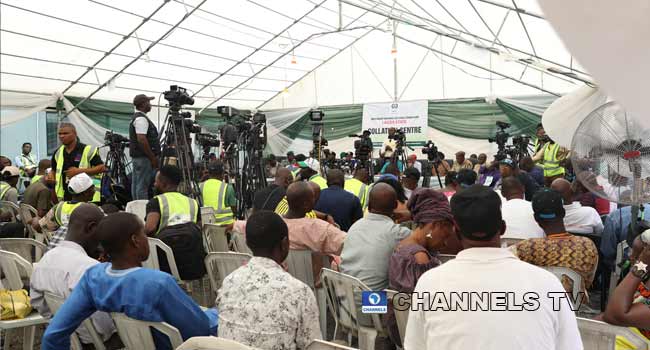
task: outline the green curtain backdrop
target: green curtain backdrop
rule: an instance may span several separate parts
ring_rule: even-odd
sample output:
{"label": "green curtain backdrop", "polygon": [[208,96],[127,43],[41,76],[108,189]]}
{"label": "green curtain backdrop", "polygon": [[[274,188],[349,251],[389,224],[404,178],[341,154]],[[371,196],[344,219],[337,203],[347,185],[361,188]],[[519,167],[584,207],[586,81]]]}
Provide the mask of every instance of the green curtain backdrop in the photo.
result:
{"label": "green curtain backdrop", "polygon": [[[496,130],[495,121],[503,121],[513,124],[508,133],[513,135],[522,134],[534,134],[535,128],[541,119],[541,112],[551,104],[554,99],[546,97],[531,96],[506,99],[496,99],[495,103],[487,103],[483,98],[446,100],[429,100],[428,105],[428,126],[449,134],[465,138],[486,139],[493,136]],[[129,123],[133,114],[133,106],[129,103],[90,99],[80,106],[79,110],[89,118],[103,127],[127,135]],[[325,114],[325,124],[324,135],[329,141],[347,137],[347,135],[361,133],[363,104],[354,105],[326,106],[321,107]],[[311,124],[307,113],[281,133],[291,139],[311,139]],[[225,120],[217,113],[216,109],[207,109],[195,120],[209,131],[216,132]],[[75,106],[83,98],[66,96]],[[187,108],[194,114],[199,110],[195,108]],[[157,114],[149,117],[157,120]],[[161,114],[161,123],[166,116]]]}

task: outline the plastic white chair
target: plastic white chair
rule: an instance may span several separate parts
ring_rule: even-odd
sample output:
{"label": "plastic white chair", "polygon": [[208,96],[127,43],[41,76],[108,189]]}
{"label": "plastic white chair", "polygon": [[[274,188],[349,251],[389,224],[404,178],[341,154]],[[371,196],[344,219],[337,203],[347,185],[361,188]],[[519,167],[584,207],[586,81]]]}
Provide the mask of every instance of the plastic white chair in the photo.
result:
{"label": "plastic white chair", "polygon": [[387,289],[386,292],[389,305],[393,305],[392,311],[394,312],[395,317],[398,328],[398,330],[402,345],[404,344],[404,340],[409,313],[411,300],[409,299],[404,299],[404,297],[400,297],[401,300],[398,303],[398,305],[403,304],[408,304],[410,306],[405,310],[400,310],[394,307],[394,298],[399,292],[392,290]]}
{"label": "plastic white chair", "polygon": [[623,261],[625,251],[629,246],[626,240],[625,240],[617,244],[616,253],[616,258],[615,262],[614,269],[611,273],[609,289],[608,294],[608,300],[611,298],[617,285],[618,280],[621,274],[621,265]]}
{"label": "plastic white chair", "polygon": [[563,276],[568,277],[572,282],[573,286],[573,290],[571,291],[572,297],[574,302],[577,302],[580,294],[582,291],[583,278],[579,273],[569,268],[564,267],[548,266],[543,266],[543,268],[552,273],[561,281]]}
{"label": "plastic white chair", "polygon": [[353,348],[343,345],[335,343],[317,339],[315,339],[307,346],[306,350],[359,350],[354,348]]}
{"label": "plastic white chair", "polygon": [[525,240],[526,239],[516,238],[503,238],[502,236],[501,241],[501,247],[503,248],[507,248],[520,242]]}
{"label": "plastic white chair", "polygon": [[126,205],[125,212],[126,212],[134,214],[140,218],[144,221],[146,221],[146,206],[148,202],[148,200],[135,200],[128,202]]}
{"label": "plastic white chair", "polygon": [[[4,273],[5,279],[2,286],[10,290],[18,290],[24,288],[21,276],[21,270],[27,278],[31,277],[32,269],[32,265],[18,254],[8,251],[0,250],[0,270]],[[33,349],[35,332],[35,326],[46,323],[49,321],[34,311],[30,315],[23,319],[0,321],[0,332],[12,329],[23,328],[23,350],[29,350]]]}
{"label": "plastic white chair", "polygon": [[0,249],[13,252],[19,254],[24,259],[28,261],[32,264],[39,261],[43,255],[47,250],[47,245],[30,238],[0,238]]}
{"label": "plastic white chair", "polygon": [[252,252],[248,246],[247,247],[245,236],[243,233],[236,231],[232,231],[231,234],[231,238],[232,250],[236,251],[237,252],[244,253],[252,255]]}
{"label": "plastic white chair", "polygon": [[113,318],[120,337],[127,350],[141,350],[156,349],[150,328],[155,329],[169,338],[172,349],[175,349],[183,343],[182,337],[178,329],[164,322],[151,322],[136,320],[129,317],[122,313],[111,313],[111,317]]}
{"label": "plastic white chair", "polygon": [[150,251],[148,259],[143,262],[142,266],[151,269],[160,270],[160,265],[158,256],[157,252],[159,247],[162,250],[166,257],[170,270],[171,274],[178,282],[182,282],[177,267],[172,249],[166,244],[162,241],[158,239],[149,237],[148,239],[149,247]]}
{"label": "plastic white chair", "polygon": [[212,289],[215,295],[221,286],[223,280],[231,273],[238,268],[246,264],[252,257],[251,255],[243,253],[231,252],[209,252],[204,261]]}
{"label": "plastic white chair", "polygon": [[456,258],[456,255],[450,254],[440,254],[439,253],[438,258],[443,264],[447,262]]}
{"label": "plastic white chair", "polygon": [[193,337],[189,339],[179,346],[176,350],[254,350],[254,348],[248,346],[240,343],[233,340],[222,338],[210,336],[203,336],[199,337]]}
{"label": "plastic white chair", "polygon": [[215,214],[214,209],[213,207],[201,207],[200,209],[201,221],[202,225],[211,224],[215,224],[216,222]]}
{"label": "plastic white chair", "polygon": [[646,350],[650,348],[649,343],[644,339],[626,327],[621,327],[609,324],[604,322],[577,317],[578,328],[583,342],[584,349],[595,350],[615,350],[616,346],[616,336],[622,336],[636,347],[636,350]]}
{"label": "plastic white chair", "polygon": [[[320,289],[315,287],[315,279],[313,273],[313,268],[312,259],[313,253],[309,250],[289,250],[288,256],[285,262],[287,263],[288,271],[291,275],[309,286],[315,294],[319,309],[319,318],[322,334],[326,334],[327,330],[326,319],[326,303],[325,290],[321,285]],[[328,256],[318,254],[322,257],[322,267],[329,267],[330,265]]]}
{"label": "plastic white chair", "polygon": [[14,223],[18,221],[19,215],[19,207],[15,203],[7,201],[0,201],[0,209],[9,211],[12,215],[10,222]]}
{"label": "plastic white chair", "polygon": [[[387,335],[383,327],[380,318],[378,314],[362,314],[360,311],[360,297],[362,291],[371,291],[368,287],[357,278],[328,269],[321,269],[321,280],[323,285],[326,289],[326,296],[328,307],[334,318],[335,322],[334,339],[337,339],[337,331],[341,331],[348,334],[348,344],[351,345],[352,336],[356,336],[358,339],[359,348],[363,350],[370,350],[374,349],[375,338],[378,334]],[[371,320],[372,326],[367,326],[359,324],[359,318],[364,316]]]}
{"label": "plastic white chair", "polygon": [[208,223],[209,224],[204,224],[202,229],[206,252],[228,252],[229,250],[228,242],[226,234],[226,227]]}
{"label": "plastic white chair", "polygon": [[33,229],[31,225],[31,221],[36,217],[38,217],[38,212],[35,208],[30,205],[22,202],[19,206],[19,212],[21,220],[25,227],[28,231],[28,238],[32,238],[36,239],[36,234],[37,232]]}
{"label": "plastic white chair", "polygon": [[[101,337],[96,330],[90,319],[85,319],[80,327],[85,327],[86,331],[88,332],[92,339],[92,343],[96,350],[105,350],[106,348]],[[58,310],[65,301],[64,297],[48,292],[44,292],[44,297],[47,304],[49,308],[54,316]],[[73,333],[70,338],[71,338],[71,349],[76,350],[82,350],[81,342],[79,338],[76,333]]]}

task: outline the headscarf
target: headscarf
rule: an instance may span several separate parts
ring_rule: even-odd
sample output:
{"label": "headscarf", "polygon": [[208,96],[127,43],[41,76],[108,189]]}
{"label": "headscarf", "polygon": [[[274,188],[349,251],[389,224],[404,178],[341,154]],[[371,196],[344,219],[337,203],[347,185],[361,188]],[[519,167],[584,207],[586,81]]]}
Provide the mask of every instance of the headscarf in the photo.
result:
{"label": "headscarf", "polygon": [[427,188],[419,188],[413,192],[407,204],[407,208],[411,213],[414,222],[419,225],[433,222],[446,220],[453,221],[453,218],[448,198],[443,193]]}

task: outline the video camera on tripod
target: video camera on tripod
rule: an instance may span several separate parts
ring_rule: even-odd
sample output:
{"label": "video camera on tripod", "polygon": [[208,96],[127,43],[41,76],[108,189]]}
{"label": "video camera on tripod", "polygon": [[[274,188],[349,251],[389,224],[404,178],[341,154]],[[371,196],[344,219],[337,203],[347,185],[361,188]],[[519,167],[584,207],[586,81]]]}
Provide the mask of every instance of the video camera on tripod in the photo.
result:
{"label": "video camera on tripod", "polygon": [[397,156],[401,156],[404,152],[403,149],[406,144],[406,136],[403,130],[401,129],[396,129],[394,134],[392,135],[389,134],[388,137],[389,140],[394,140],[396,143],[396,148],[394,151]]}
{"label": "video camera on tripod", "polygon": [[104,146],[109,148],[106,158],[105,165],[107,169],[105,174],[102,178],[101,189],[102,198],[107,198],[116,199],[124,205],[131,200],[131,192],[130,194],[131,183],[127,174],[132,173],[128,166],[125,155],[125,149],[129,143],[129,139],[110,130],[105,132],[104,142]]}
{"label": "video camera on tripod", "polygon": [[[438,170],[438,165],[445,160],[441,159],[441,155],[436,145],[432,140],[428,140],[421,150],[422,154],[427,156],[428,164],[429,167],[423,175],[427,184],[429,180],[428,176],[432,173],[431,168]],[[442,182],[438,171],[436,171],[436,175],[441,189],[442,187]]]}
{"label": "video camera on tripod", "polygon": [[365,130],[361,135],[353,134],[347,135],[350,137],[355,137],[360,139],[354,141],[355,155],[356,159],[360,161],[360,162],[364,162],[368,161],[371,157],[373,150],[373,143],[370,137],[371,134],[369,130]]}
{"label": "video camera on tripod", "polygon": [[505,159],[509,156],[517,165],[520,159],[528,156],[528,146],[530,142],[530,136],[524,135],[520,135],[512,137],[512,145],[506,145],[511,136],[506,130],[511,127],[511,124],[501,121],[497,121],[496,124],[499,129],[496,133],[494,138],[488,138],[489,143],[497,143],[498,150],[495,159],[499,161]]}
{"label": "video camera on tripod", "polygon": [[246,148],[251,147],[255,150],[260,150],[265,148],[267,140],[266,129],[266,115],[258,112],[254,113],[249,110],[241,110],[228,106],[219,106],[216,111],[225,118],[226,123],[221,129],[222,140],[224,149],[228,155],[234,150],[233,146],[237,144],[241,135],[245,133],[250,133],[254,131],[250,136],[245,143]]}

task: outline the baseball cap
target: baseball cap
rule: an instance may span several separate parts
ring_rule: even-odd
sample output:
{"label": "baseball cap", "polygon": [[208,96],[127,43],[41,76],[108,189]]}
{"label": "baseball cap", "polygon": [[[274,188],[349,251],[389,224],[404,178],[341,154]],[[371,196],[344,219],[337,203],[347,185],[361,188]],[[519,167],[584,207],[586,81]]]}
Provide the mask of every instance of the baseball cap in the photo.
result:
{"label": "baseball cap", "polygon": [[537,192],[533,197],[532,202],[532,206],[535,218],[539,220],[548,220],[565,218],[565,210],[563,206],[563,200],[561,194],[554,190],[548,189],[544,189]]}
{"label": "baseball cap", "polygon": [[85,173],[81,173],[71,178],[68,184],[68,188],[72,193],[77,194],[82,193],[88,189],[93,186],[93,181],[90,176]]}
{"label": "baseball cap", "polygon": [[292,151],[290,151],[285,155],[290,156],[294,156],[294,152]]}
{"label": "baseball cap", "polygon": [[514,163],[512,159],[504,159],[500,161],[499,164],[505,165],[510,167],[513,168],[515,167]]}
{"label": "baseball cap", "polygon": [[136,106],[137,106],[146,101],[154,100],[156,98],[147,96],[144,94],[139,94],[135,96],[133,100],[133,105]]}
{"label": "baseball cap", "polygon": [[300,168],[309,168],[309,165],[304,161],[300,161],[298,162],[297,163]]}
{"label": "baseball cap", "polygon": [[207,170],[212,173],[223,173],[224,169],[224,165],[222,162],[216,161],[211,161],[213,162],[209,162],[207,166]]}
{"label": "baseball cap", "polygon": [[20,173],[18,168],[14,166],[7,166],[3,168],[2,173],[4,176],[6,173],[10,173],[8,175],[13,177],[14,176],[20,176]]}

